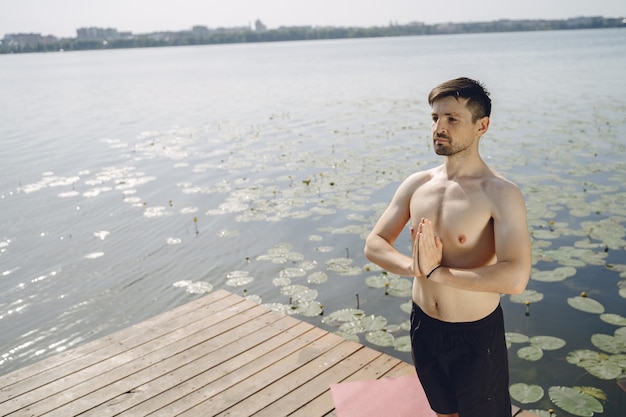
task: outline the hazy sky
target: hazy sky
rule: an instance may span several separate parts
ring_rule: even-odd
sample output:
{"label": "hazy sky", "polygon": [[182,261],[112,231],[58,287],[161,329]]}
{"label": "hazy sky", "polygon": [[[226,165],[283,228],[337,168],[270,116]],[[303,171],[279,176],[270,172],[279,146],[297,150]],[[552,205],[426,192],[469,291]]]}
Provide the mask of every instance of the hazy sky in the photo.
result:
{"label": "hazy sky", "polygon": [[50,34],[60,37],[76,37],[76,28],[89,26],[108,27],[137,34],[166,30],[186,30],[197,24],[212,28],[222,27],[246,26],[258,19],[270,28],[301,25],[324,26],[364,26],[387,25],[392,21],[401,24],[417,21],[427,23],[485,21],[501,19],[558,19],[581,16],[626,17],[626,0],[620,0],[420,0],[182,0],[0,0],[0,36],[9,33],[33,33]]}

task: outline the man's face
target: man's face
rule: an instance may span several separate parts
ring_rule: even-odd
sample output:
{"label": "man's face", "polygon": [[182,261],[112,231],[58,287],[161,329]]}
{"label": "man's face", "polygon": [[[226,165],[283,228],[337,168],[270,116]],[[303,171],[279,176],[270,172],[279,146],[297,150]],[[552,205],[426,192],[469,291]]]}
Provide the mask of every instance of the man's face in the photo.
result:
{"label": "man's face", "polygon": [[450,156],[466,150],[479,138],[481,134],[477,134],[479,120],[475,124],[472,120],[472,114],[466,105],[467,99],[452,97],[448,96],[435,101],[432,106],[432,123],[431,127],[432,133],[434,150],[439,155]]}

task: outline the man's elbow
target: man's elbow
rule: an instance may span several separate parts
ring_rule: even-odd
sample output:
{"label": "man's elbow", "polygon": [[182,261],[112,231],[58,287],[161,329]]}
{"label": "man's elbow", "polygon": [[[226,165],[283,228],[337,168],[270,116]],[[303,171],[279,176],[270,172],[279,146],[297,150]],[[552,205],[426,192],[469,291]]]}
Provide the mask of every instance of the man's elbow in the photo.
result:
{"label": "man's elbow", "polygon": [[518,295],[523,293],[526,288],[527,284],[527,280],[522,283],[518,282],[516,282],[510,289],[509,294],[514,295]]}
{"label": "man's elbow", "polygon": [[375,239],[374,235],[370,234],[366,239],[364,249],[364,254],[367,259],[372,262],[373,262],[374,248],[374,239]]}
{"label": "man's elbow", "polygon": [[517,295],[522,294],[525,290],[530,279],[530,268],[521,268],[520,270],[513,274],[514,279],[512,281],[509,293],[513,295]]}

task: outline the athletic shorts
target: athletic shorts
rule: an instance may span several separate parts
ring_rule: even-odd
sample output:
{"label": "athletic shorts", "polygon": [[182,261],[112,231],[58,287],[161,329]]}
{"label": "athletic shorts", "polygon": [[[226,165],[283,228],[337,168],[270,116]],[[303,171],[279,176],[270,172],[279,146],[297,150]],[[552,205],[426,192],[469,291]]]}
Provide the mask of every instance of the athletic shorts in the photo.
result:
{"label": "athletic shorts", "polygon": [[413,361],[419,378],[432,409],[437,413],[450,414],[458,412],[460,417],[503,417],[511,415],[511,405],[509,393],[508,356],[505,340],[503,314],[500,304],[491,314],[482,319],[474,322],[448,323],[428,316],[413,302],[410,333]]}

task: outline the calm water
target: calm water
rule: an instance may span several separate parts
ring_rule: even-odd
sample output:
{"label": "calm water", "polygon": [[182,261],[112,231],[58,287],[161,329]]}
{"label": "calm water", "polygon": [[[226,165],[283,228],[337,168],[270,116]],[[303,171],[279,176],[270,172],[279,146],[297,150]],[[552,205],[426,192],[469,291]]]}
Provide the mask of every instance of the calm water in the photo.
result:
{"label": "calm water", "polygon": [[[538,384],[546,391],[543,399],[524,408],[557,408],[547,399],[550,386],[584,386],[600,388],[608,395],[603,416],[624,416],[626,396],[613,379],[599,379],[565,360],[570,352],[585,349],[600,351],[591,341],[593,333],[612,335],[625,324],[609,324],[598,315],[571,308],[567,300],[585,292],[609,313],[626,317],[626,271],[626,166],[624,162],[626,135],[626,30],[492,34],[190,47],[0,56],[0,375],[169,310],[217,287],[259,298],[263,303],[316,302],[323,304],[325,315],[357,304],[368,315],[386,317],[389,331],[397,338],[406,337],[407,314],[399,307],[409,298],[384,294],[384,290],[366,285],[366,278],[381,274],[362,256],[363,240],[402,179],[414,171],[440,163],[429,144],[429,109],[425,97],[434,84],[461,75],[481,79],[492,92],[494,107],[490,132],[482,141],[482,151],[490,164],[520,185],[526,197],[535,250],[533,277],[567,266],[575,272],[561,282],[532,279],[528,288],[544,295],[525,315],[526,306],[503,296],[507,330],[529,336],[548,335],[566,340],[566,345],[534,361],[519,358],[516,351],[527,344],[513,344],[510,350],[512,383]],[[334,332],[337,328],[321,322],[323,316],[297,316]],[[375,348],[410,361],[410,353],[369,344]],[[310,289],[298,295],[288,295],[288,283]],[[408,251],[408,236],[398,245]]]}

